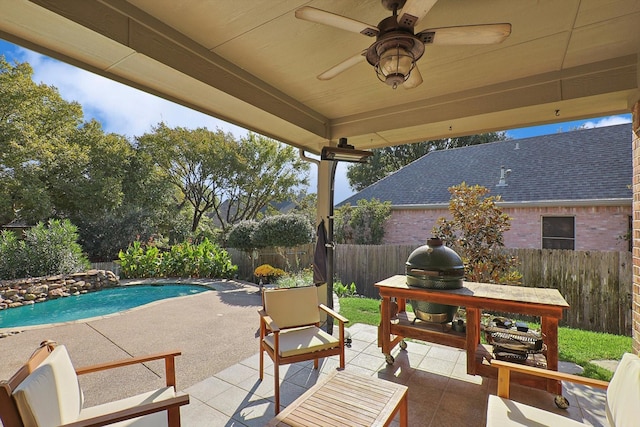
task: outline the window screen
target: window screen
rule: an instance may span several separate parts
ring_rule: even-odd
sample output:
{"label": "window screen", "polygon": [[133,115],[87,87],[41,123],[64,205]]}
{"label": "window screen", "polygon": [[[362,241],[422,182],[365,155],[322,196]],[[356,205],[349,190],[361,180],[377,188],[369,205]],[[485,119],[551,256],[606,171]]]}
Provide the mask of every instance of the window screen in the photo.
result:
{"label": "window screen", "polygon": [[575,217],[542,217],[542,249],[566,249],[575,250]]}

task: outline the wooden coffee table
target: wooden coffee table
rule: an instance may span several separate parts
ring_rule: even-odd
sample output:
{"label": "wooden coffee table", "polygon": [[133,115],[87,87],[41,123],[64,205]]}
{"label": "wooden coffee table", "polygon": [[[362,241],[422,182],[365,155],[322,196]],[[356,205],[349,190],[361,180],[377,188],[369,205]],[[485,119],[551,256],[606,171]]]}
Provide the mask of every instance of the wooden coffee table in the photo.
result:
{"label": "wooden coffee table", "polygon": [[367,377],[343,371],[338,371],[330,376],[328,380],[311,388],[271,420],[268,426],[338,426],[342,427],[351,426],[389,426],[396,413],[400,412],[400,427],[408,427],[408,416],[407,387],[402,385],[372,377]]}

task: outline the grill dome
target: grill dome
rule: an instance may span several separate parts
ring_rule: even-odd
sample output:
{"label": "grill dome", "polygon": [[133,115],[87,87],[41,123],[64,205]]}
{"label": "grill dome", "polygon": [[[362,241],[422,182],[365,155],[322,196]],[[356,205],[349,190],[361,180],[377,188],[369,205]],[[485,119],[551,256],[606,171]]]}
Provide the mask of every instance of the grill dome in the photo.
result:
{"label": "grill dome", "polygon": [[414,250],[409,256],[406,262],[406,281],[409,286],[413,286],[434,289],[455,289],[463,287],[464,265],[460,256],[453,250],[444,245],[440,238],[429,238],[426,246],[422,246]]}
{"label": "grill dome", "polygon": [[[463,287],[464,265],[461,258],[456,252],[444,245],[442,240],[438,238],[432,238],[427,240],[427,245],[419,247],[410,254],[406,262],[406,283],[410,286],[432,289],[458,289]],[[452,321],[459,307],[418,300],[408,300],[415,314],[418,319],[428,322],[439,323],[446,323]]]}

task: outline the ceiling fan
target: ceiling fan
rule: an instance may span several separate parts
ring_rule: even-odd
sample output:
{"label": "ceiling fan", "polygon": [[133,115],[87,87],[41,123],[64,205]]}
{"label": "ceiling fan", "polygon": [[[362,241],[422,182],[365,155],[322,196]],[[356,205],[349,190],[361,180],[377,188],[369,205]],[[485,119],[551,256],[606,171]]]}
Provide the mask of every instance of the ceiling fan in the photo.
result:
{"label": "ceiling fan", "polygon": [[415,63],[423,56],[426,44],[453,45],[486,44],[500,43],[510,35],[512,25],[508,23],[469,25],[427,29],[414,34],[415,26],[429,11],[438,0],[381,0],[384,7],[392,12],[392,16],[385,18],[376,26],[312,7],[306,6],[296,10],[295,16],[299,19],[331,26],[377,38],[371,46],[317,76],[321,80],[328,80],[332,78],[365,59],[375,68],[378,78],[395,89],[400,85],[408,89],[416,87],[424,81]]}

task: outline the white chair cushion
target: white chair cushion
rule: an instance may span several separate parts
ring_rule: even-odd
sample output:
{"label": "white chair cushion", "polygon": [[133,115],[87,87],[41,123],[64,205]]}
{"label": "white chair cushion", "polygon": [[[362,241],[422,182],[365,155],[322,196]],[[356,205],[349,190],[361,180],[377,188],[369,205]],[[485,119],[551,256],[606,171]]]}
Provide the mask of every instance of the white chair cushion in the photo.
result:
{"label": "white chair cushion", "polygon": [[633,354],[625,353],[622,358],[608,386],[607,392],[606,415],[611,426],[620,427],[626,426],[639,425],[640,403],[640,358]]}
{"label": "white chair cushion", "polygon": [[[157,402],[175,397],[174,387],[165,387],[157,390],[144,393],[131,397],[83,409],[80,413],[78,420],[82,420],[112,413],[121,410],[134,407],[143,404]],[[115,427],[160,427],[167,426],[167,411],[162,411],[157,413],[146,415],[146,416],[124,421],[109,425]]]}
{"label": "white chair cushion", "polygon": [[58,345],[47,357],[12,393],[25,427],[53,427],[75,421],[79,415],[82,403],[82,396],[76,373],[66,349],[63,345]]}
{"label": "white chair cushion", "polygon": [[586,425],[579,422],[552,412],[550,412],[496,396],[491,394],[488,401],[487,418],[486,425],[494,427],[521,426],[529,427],[536,426],[565,427],[578,427]]}
{"label": "white chair cushion", "polygon": [[304,286],[306,287],[285,288],[265,290],[263,295],[266,312],[274,321],[279,328],[286,328],[302,326],[320,322],[320,314],[318,298],[318,289],[314,286]]}
{"label": "white chair cushion", "polygon": [[[280,333],[279,342],[279,352],[281,357],[285,357],[308,353],[338,347],[340,344],[339,340],[326,332],[315,326],[301,328],[288,330]],[[263,339],[272,349],[275,349],[275,344],[274,335],[270,334]]]}

